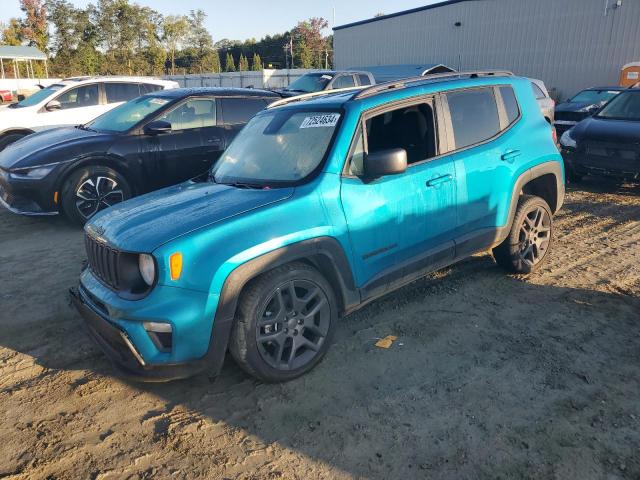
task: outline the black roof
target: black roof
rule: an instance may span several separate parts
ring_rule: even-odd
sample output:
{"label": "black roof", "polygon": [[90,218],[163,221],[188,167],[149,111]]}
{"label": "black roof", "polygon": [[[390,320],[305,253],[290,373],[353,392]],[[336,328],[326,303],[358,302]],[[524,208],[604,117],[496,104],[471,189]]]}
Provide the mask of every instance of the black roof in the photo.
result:
{"label": "black roof", "polygon": [[274,92],[260,89],[242,88],[210,87],[199,87],[195,88],[184,88],[170,89],[158,91],[148,94],[157,97],[176,98],[180,98],[192,96],[215,96],[220,97],[231,96],[236,97],[240,96],[249,97],[275,97],[280,98],[280,95]]}
{"label": "black roof", "polygon": [[605,90],[618,91],[623,91],[627,89],[628,89],[628,87],[616,86],[606,86],[602,87],[592,87],[582,90],[585,91],[601,91]]}
{"label": "black roof", "polygon": [[438,3],[415,8],[402,11],[386,15],[382,15],[377,17],[342,25],[333,28],[334,31],[360,25],[366,24],[413,13],[442,7],[467,1],[476,1],[474,0],[447,0]]}

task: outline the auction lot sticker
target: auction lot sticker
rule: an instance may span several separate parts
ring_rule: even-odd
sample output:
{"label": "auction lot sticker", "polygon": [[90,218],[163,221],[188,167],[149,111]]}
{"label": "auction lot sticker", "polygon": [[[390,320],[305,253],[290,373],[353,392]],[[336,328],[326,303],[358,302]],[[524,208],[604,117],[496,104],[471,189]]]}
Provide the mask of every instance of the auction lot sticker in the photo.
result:
{"label": "auction lot sticker", "polygon": [[328,127],[332,127],[336,125],[341,115],[337,113],[331,113],[333,114],[317,115],[311,116],[304,119],[300,127],[302,129],[307,128]]}

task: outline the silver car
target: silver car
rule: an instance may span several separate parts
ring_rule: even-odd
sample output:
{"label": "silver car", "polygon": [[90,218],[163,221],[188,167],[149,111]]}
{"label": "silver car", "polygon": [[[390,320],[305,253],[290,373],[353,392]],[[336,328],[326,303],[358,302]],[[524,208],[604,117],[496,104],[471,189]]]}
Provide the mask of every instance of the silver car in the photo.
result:
{"label": "silver car", "polygon": [[545,85],[542,80],[530,78],[534,94],[542,112],[546,120],[552,125],[554,124],[555,101],[551,98]]}

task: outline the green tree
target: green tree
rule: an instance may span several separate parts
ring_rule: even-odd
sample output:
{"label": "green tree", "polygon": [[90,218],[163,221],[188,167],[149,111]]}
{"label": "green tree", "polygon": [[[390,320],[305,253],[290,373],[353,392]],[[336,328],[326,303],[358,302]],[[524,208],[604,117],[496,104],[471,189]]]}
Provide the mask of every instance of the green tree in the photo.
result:
{"label": "green tree", "polygon": [[259,54],[258,53],[254,53],[252,61],[252,70],[255,71],[259,71],[263,70],[263,65],[262,60]]}
{"label": "green tree", "polygon": [[235,61],[231,53],[227,53],[225,63],[225,71],[228,72],[236,72]]}
{"label": "green tree", "polygon": [[26,16],[22,21],[22,38],[30,46],[36,47],[43,52],[47,52],[47,48],[49,39],[46,10],[43,0],[20,0],[20,7]]}
{"label": "green tree", "polygon": [[176,16],[172,15],[165,18],[163,24],[163,36],[169,55],[171,62],[171,74],[175,74],[175,63],[176,53],[179,48],[186,39],[189,31],[189,25],[188,18],[184,16]]}
{"label": "green tree", "polygon": [[294,53],[297,58],[297,63],[303,68],[322,68],[324,65],[324,60],[329,47],[327,40],[322,34],[322,31],[328,27],[328,22],[323,18],[314,17],[299,23],[292,32],[294,39]]}
{"label": "green tree", "polygon": [[239,60],[238,70],[241,71],[247,71],[249,70],[249,66],[247,57],[242,53]]}
{"label": "green tree", "polygon": [[205,72],[219,73],[222,71],[220,57],[218,51],[211,49],[205,55],[201,62],[202,68]]}
{"label": "green tree", "polygon": [[18,46],[22,44],[22,26],[20,20],[16,18],[10,18],[8,25],[3,25],[2,34],[2,44],[7,45],[14,46]]}

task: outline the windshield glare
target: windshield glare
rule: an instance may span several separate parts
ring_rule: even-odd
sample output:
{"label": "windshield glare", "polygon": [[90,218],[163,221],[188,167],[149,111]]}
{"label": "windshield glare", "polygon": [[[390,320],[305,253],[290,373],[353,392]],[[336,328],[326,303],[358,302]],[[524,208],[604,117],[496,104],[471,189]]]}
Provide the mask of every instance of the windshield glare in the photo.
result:
{"label": "windshield glare", "polygon": [[596,104],[609,101],[614,97],[620,93],[619,91],[599,90],[586,90],[579,93],[570,100],[571,103],[581,103]]}
{"label": "windshield glare", "polygon": [[598,118],[603,118],[627,120],[640,120],[640,92],[623,92],[606,105],[597,115]]}
{"label": "windshield glare", "polygon": [[218,183],[243,183],[262,186],[284,184],[300,181],[309,175],[320,165],[328,148],[340,117],[338,112],[286,110],[260,114],[252,119],[240,132],[219,160],[213,170],[213,178]]}
{"label": "windshield glare", "polygon": [[28,97],[23,100],[19,102],[14,106],[18,107],[16,108],[33,106],[38,104],[49,97],[53,96],[54,93],[65,87],[61,84],[54,84],[38,91],[37,91]]}
{"label": "windshield glare", "polygon": [[332,75],[326,74],[306,74],[291,83],[286,89],[293,91],[300,91],[308,93],[316,92],[324,90],[324,89],[332,79]]}
{"label": "windshield glare", "polygon": [[151,114],[165,106],[171,99],[151,96],[142,96],[121,105],[105,113],[86,125],[88,127],[98,131],[119,132],[123,132],[131,128]]}

